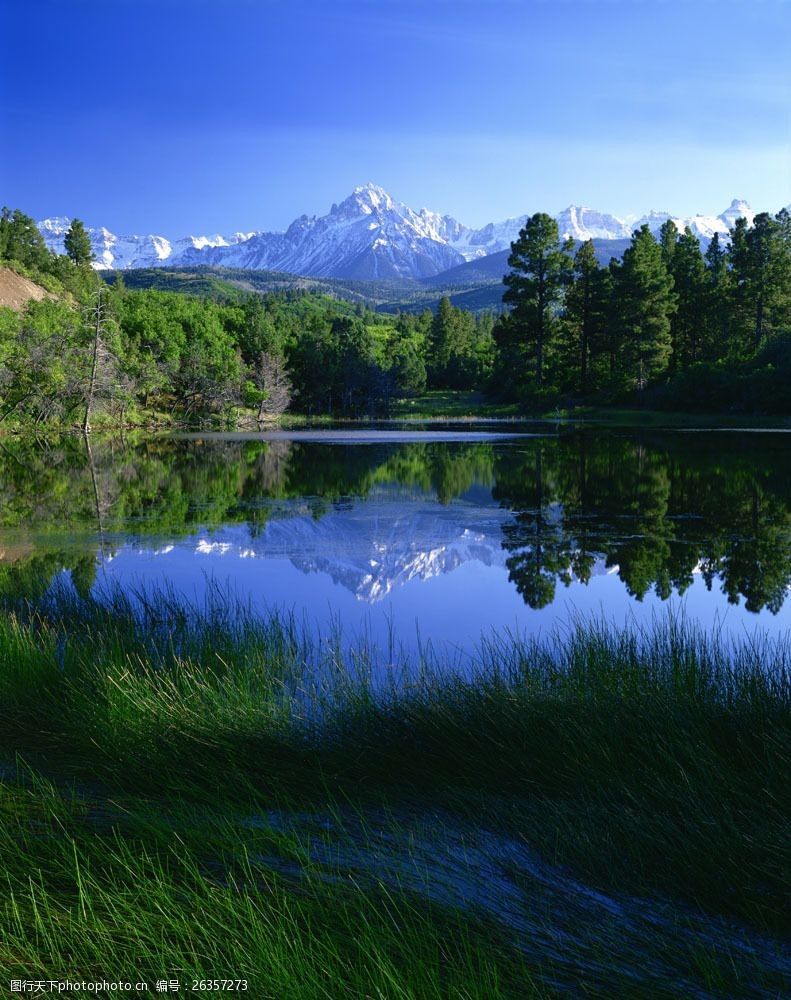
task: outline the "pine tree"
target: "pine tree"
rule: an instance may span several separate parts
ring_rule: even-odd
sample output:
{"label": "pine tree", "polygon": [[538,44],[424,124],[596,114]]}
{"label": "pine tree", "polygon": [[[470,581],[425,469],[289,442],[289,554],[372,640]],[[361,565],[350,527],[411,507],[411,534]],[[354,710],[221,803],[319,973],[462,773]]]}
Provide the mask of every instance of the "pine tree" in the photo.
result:
{"label": "pine tree", "polygon": [[12,211],[5,206],[0,213],[0,260],[15,261],[27,267],[46,269],[50,263],[51,258],[43,239],[33,219],[17,209]]}
{"label": "pine tree", "polygon": [[760,348],[766,336],[782,327],[788,320],[788,300],[791,277],[788,212],[774,218],[768,213],[759,213],[755,218],[752,227],[747,231],[749,300],[752,304],[754,318],[752,347],[755,352]]}
{"label": "pine tree", "polygon": [[575,383],[583,395],[591,389],[590,365],[591,354],[599,348],[606,319],[607,301],[607,285],[604,271],[599,265],[592,240],[588,240],[579,247],[574,258],[573,280],[565,299],[565,319],[564,328],[570,341],[569,346],[574,359],[572,363],[575,370]]}
{"label": "pine tree", "polygon": [[621,266],[615,271],[617,283],[614,293],[623,340],[623,351],[627,377],[630,383],[641,390],[648,381],[666,372],[671,352],[671,318],[676,308],[676,297],[673,291],[673,280],[662,258],[662,250],[647,226],[643,226],[632,235],[631,245],[624,253]]}
{"label": "pine tree", "polygon": [[672,219],[668,219],[662,225],[659,230],[658,239],[662,252],[662,259],[669,271],[672,269],[672,264],[679,237],[678,229]]}
{"label": "pine tree", "polygon": [[687,226],[678,240],[673,255],[670,270],[674,283],[674,291],[677,297],[678,307],[672,318],[671,335],[673,349],[672,370],[681,370],[701,360],[704,355],[708,354],[705,334],[706,274],[704,259],[697,238]]}
{"label": "pine tree", "polygon": [[64,246],[67,255],[77,267],[88,268],[94,259],[90,238],[81,220],[74,218],[64,238]]}
{"label": "pine tree", "polygon": [[774,219],[769,213],[757,214],[751,228],[743,218],[738,219],[731,233],[729,256],[732,264],[733,285],[732,310],[742,354],[748,356],[758,351],[766,337],[788,326],[791,302],[791,222],[783,209]]}
{"label": "pine tree", "polygon": [[730,305],[733,292],[733,283],[729,265],[728,253],[719,241],[719,234],[715,233],[704,256],[705,264],[704,315],[705,339],[711,360],[720,360],[730,355],[731,349],[732,326],[730,312]]}
{"label": "pine tree", "polygon": [[540,388],[542,384],[545,351],[558,325],[557,307],[564,289],[570,278],[573,264],[570,252],[573,248],[573,240],[568,240],[561,245],[557,221],[545,213],[536,213],[528,221],[516,241],[512,243],[507,265],[512,269],[503,279],[507,289],[503,297],[504,302],[513,306],[509,333],[513,344],[521,346],[522,368],[534,360],[536,385]]}
{"label": "pine tree", "polygon": [[455,346],[456,334],[456,320],[453,307],[448,296],[443,296],[440,301],[435,315],[432,320],[429,337],[427,370],[432,384],[438,386],[444,386],[448,365]]}
{"label": "pine tree", "polygon": [[432,385],[444,388],[464,388],[469,380],[469,369],[474,366],[475,336],[475,322],[473,316],[467,311],[454,307],[446,296],[443,296],[431,324],[427,368]]}

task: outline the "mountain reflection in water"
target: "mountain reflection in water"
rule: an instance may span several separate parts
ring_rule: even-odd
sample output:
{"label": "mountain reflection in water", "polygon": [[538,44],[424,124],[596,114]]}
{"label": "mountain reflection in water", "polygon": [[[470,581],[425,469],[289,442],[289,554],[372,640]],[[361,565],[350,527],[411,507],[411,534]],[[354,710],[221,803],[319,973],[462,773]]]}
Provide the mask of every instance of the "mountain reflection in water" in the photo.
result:
{"label": "mountain reflection in water", "polygon": [[[71,438],[54,444],[6,440],[0,449],[0,587],[7,598],[42,596],[54,576],[67,571],[78,592],[85,593],[99,583],[170,583],[188,590],[204,572],[218,573],[264,603],[337,603],[341,589],[364,604],[395,602],[400,591],[414,591],[407,613],[431,617],[432,600],[458,600],[460,615],[476,585],[481,587],[480,625],[487,625],[487,607],[510,606],[516,593],[524,610],[552,608],[604,576],[614,579],[599,596],[609,607],[616,593],[625,606],[647,598],[655,603],[699,589],[710,593],[705,614],[735,605],[752,614],[782,615],[791,582],[791,436],[782,434],[579,431],[541,436],[431,438],[343,440],[312,435],[307,440],[230,435],[126,441]],[[456,591],[430,592],[429,583],[462,571]]]}

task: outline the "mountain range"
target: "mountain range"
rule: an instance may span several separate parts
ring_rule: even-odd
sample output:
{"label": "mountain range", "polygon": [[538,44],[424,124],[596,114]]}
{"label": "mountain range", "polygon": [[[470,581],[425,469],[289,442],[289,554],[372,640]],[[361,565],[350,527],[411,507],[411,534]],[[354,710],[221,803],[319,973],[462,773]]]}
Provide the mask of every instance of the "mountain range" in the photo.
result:
{"label": "mountain range", "polygon": [[[119,236],[102,227],[89,229],[97,270],[208,266],[277,271],[310,276],[366,280],[375,279],[431,279],[472,261],[506,252],[529,216],[523,215],[475,229],[426,208],[415,211],[374,184],[364,184],[323,216],[299,216],[284,232],[242,231],[228,236],[187,236],[173,241],[159,234]],[[751,223],[755,214],[747,203],[736,199],[718,216],[677,217],[667,212],[652,211],[639,218],[623,219],[585,207],[570,206],[556,215],[562,237],[582,241],[593,238],[603,259],[621,253],[632,232],[646,223],[655,233],[667,219],[673,219],[680,232],[687,226],[706,245],[716,232],[725,237],[741,215]],[[56,216],[37,223],[49,249],[62,254],[64,237],[72,220]]]}

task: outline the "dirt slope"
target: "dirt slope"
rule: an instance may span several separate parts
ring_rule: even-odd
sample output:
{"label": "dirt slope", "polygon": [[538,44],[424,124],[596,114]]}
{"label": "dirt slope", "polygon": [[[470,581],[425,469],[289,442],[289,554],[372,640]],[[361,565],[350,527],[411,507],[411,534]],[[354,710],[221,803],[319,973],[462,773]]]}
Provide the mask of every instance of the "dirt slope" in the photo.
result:
{"label": "dirt slope", "polygon": [[0,306],[6,306],[16,310],[22,308],[26,302],[32,299],[40,300],[46,297],[51,297],[47,291],[32,281],[17,274],[8,268],[0,267]]}

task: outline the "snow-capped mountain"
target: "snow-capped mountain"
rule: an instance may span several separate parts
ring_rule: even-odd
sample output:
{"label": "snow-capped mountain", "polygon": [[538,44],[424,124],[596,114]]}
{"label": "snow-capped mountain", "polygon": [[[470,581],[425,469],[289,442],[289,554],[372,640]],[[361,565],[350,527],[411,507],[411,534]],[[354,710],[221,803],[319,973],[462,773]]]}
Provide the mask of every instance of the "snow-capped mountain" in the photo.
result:
{"label": "snow-capped mountain", "polygon": [[291,224],[285,233],[257,233],[233,250],[214,248],[200,258],[206,263],[299,273],[322,277],[331,276],[361,279],[390,278],[418,278],[435,274],[464,261],[463,257],[450,245],[446,236],[460,224],[429,212],[417,213],[404,204],[395,202],[382,188],[369,184],[356,188],[351,195],[324,216],[301,216]]}
{"label": "snow-capped mountain", "polygon": [[555,217],[559,226],[561,238],[570,238],[582,242],[592,239],[617,239],[630,238],[631,230],[625,222],[611,215],[586,208],[582,208],[571,205]]}
{"label": "snow-capped mountain", "polygon": [[[448,216],[424,208],[416,212],[374,184],[364,184],[323,216],[300,216],[283,232],[254,231],[224,236],[189,236],[174,240],[156,234],[119,236],[102,227],[88,229],[99,269],[124,269],[169,266],[207,265],[279,271],[312,276],[360,279],[417,279],[430,277],[469,261],[508,249],[527,220],[527,214],[473,229]],[[751,223],[755,214],[747,203],[736,199],[718,216],[697,215],[686,219],[653,210],[637,220],[626,220],[588,208],[571,205],[556,215],[561,237],[577,240],[624,240],[645,223],[655,232],[671,217],[681,232],[687,226],[705,243],[716,233],[726,237],[738,217],[743,216]],[[63,238],[70,224],[69,218],[53,217],[37,223],[49,249],[63,253]]]}
{"label": "snow-capped mountain", "polygon": [[[408,508],[398,501],[399,489],[388,486],[374,490],[364,503],[337,507],[318,519],[300,509],[299,504],[290,505],[253,535],[247,526],[229,525],[151,548],[151,539],[141,540],[139,552],[166,556],[180,549],[208,559],[213,571],[220,568],[218,560],[287,560],[304,575],[325,575],[366,604],[376,604],[417,579],[424,581],[449,574],[469,563],[505,568],[510,553],[502,544],[504,526],[512,520],[512,512],[497,505],[459,502],[442,507],[431,496],[411,496]],[[591,575],[605,575],[618,570],[607,566],[604,556],[597,557]]]}
{"label": "snow-capped mountain", "polygon": [[[173,246],[167,238],[153,235],[139,236],[135,235],[119,237],[102,227],[88,229],[96,260],[94,266],[98,269],[123,269],[159,266],[168,263],[173,254]],[[49,249],[57,253],[64,253],[63,240],[72,220],[66,217],[55,217],[36,223]]]}
{"label": "snow-capped mountain", "polygon": [[727,237],[739,217],[747,218],[748,224],[752,224],[756,214],[745,200],[734,199],[729,207],[717,216],[698,215],[686,218],[675,216],[667,212],[653,210],[634,222],[631,227],[632,232],[646,223],[652,232],[657,233],[666,220],[672,220],[680,233],[687,227],[700,239],[707,242],[717,233],[722,237]]}

